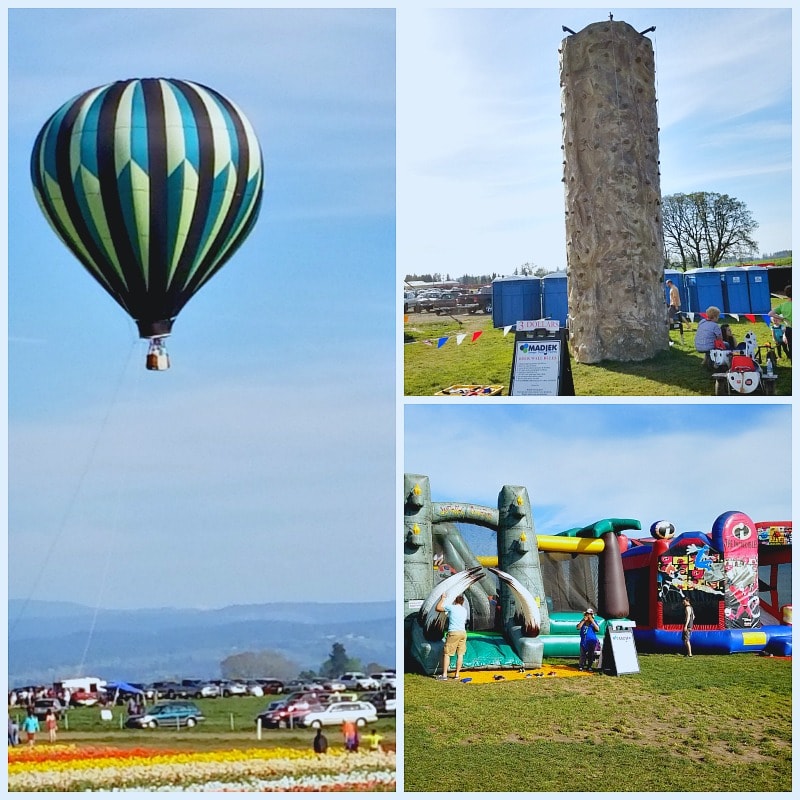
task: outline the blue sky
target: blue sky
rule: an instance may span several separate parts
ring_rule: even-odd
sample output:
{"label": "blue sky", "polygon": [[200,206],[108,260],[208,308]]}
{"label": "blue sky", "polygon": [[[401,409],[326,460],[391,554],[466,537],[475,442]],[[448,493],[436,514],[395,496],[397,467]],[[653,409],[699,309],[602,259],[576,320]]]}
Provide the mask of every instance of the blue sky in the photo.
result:
{"label": "blue sky", "polygon": [[558,50],[563,39],[562,24],[575,31],[613,16],[641,31],[656,25],[650,36],[655,51],[662,194],[708,190],[733,196],[745,203],[759,225],[754,236],[764,254],[791,248],[791,10],[785,9],[419,9],[398,14],[398,266],[401,274],[509,274],[526,261],[550,270],[566,268]]}
{"label": "blue sky", "polygon": [[[12,597],[67,600],[106,607],[205,606],[277,601],[387,600],[393,598],[395,426],[394,364],[395,238],[395,31],[393,10],[13,9],[9,11],[8,153],[9,215],[9,592]],[[164,374],[147,373],[135,325],[82,268],[51,231],[38,209],[29,182],[29,159],[34,137],[51,113],[77,93],[123,77],[182,77],[211,86],[232,99],[248,117],[260,138],[265,164],[265,192],[260,218],[246,243],[180,314],[168,342],[173,368]],[[357,558],[358,575],[344,578],[340,568]]]}
{"label": "blue sky", "polygon": [[[728,404],[700,404],[677,402],[669,404],[464,404],[406,404],[404,471],[429,477],[433,501],[463,501],[496,507],[498,494],[504,485],[524,485],[529,491],[537,533],[552,533],[611,517],[638,519],[646,531],[653,522],[667,518],[680,531],[710,531],[716,517],[727,510],[745,511],[755,522],[791,519],[791,407],[786,405]],[[487,533],[480,541],[493,542]]]}

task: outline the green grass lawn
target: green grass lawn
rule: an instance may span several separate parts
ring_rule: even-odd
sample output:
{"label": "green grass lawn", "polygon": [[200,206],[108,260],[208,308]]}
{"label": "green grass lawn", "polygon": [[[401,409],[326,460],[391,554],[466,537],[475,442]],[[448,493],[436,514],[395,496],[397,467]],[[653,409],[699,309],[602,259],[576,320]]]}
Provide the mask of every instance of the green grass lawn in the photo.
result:
{"label": "green grass lawn", "polygon": [[[478,792],[503,791],[615,792],[630,791],[791,791],[791,660],[741,654],[728,656],[639,655],[641,673],[614,677],[598,674],[589,678],[531,679],[476,685],[437,681],[420,675],[405,675],[404,773],[406,791]],[[550,659],[551,663],[575,663],[564,659]]]}
{"label": "green grass lawn", "polygon": [[[408,396],[429,396],[453,384],[499,384],[504,386],[503,394],[508,395],[514,342],[513,331],[504,337],[502,329],[493,329],[490,315],[463,315],[457,318],[421,314],[413,316],[405,326],[404,367],[404,393]],[[702,355],[694,350],[695,324],[685,331],[683,343],[677,330],[670,333],[672,346],[655,357],[641,362],[603,362],[597,365],[586,365],[571,361],[576,396],[714,396],[714,382],[702,366]],[[737,341],[741,341],[748,330],[754,330],[760,345],[772,341],[772,332],[761,320],[754,323],[726,318]],[[784,357],[779,362],[776,395],[791,396],[791,362]],[[438,338],[445,336],[451,337],[441,348],[437,347]],[[471,342],[471,334],[477,330],[483,331],[475,343]],[[461,345],[456,344],[455,335],[467,333]]]}

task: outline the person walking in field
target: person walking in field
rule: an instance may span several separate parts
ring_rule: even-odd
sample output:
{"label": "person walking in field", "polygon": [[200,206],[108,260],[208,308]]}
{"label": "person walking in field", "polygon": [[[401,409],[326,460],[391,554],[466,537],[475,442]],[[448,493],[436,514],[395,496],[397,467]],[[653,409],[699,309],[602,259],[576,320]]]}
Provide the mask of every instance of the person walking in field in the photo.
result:
{"label": "person walking in field", "polygon": [[682,635],[686,658],[692,656],[691,643],[690,639],[695,617],[694,609],[689,598],[685,596],[683,600],[685,615]]}
{"label": "person walking in field", "polygon": [[319,756],[323,755],[327,752],[328,746],[327,738],[320,728],[317,731],[313,741],[313,748],[315,753]]}
{"label": "person walking in field", "polygon": [[466,652],[466,627],[468,612],[464,604],[465,600],[464,595],[458,595],[451,605],[446,602],[447,596],[443,594],[436,606],[436,612],[447,612],[448,626],[444,649],[441,680],[447,680],[448,669],[451,656],[456,654],[457,658],[455,673],[455,679],[459,679],[464,656]]}
{"label": "person walking in field", "polygon": [[56,743],[58,727],[58,721],[54,709],[49,709],[45,718],[45,727],[48,733],[49,741],[52,745]]}
{"label": "person walking in field", "polygon": [[34,746],[37,732],[39,732],[40,728],[38,719],[31,708],[22,724],[22,728],[26,735],[27,741],[29,746]]}

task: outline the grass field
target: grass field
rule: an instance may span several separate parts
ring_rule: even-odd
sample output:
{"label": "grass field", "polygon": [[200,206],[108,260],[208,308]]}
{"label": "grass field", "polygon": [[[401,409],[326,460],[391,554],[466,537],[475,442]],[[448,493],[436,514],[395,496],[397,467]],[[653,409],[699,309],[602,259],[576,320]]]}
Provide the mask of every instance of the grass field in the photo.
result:
{"label": "grass field", "polygon": [[[429,396],[449,386],[457,384],[504,385],[503,394],[507,396],[513,355],[514,333],[503,336],[503,329],[493,329],[491,316],[482,314],[441,317],[430,314],[410,314],[404,326],[404,392],[406,396]],[[585,365],[572,361],[572,372],[577,396],[714,396],[714,382],[702,366],[702,356],[693,349],[696,324],[685,330],[683,343],[677,330],[670,333],[673,346],[651,359],[641,362],[604,362],[598,365]],[[754,330],[760,345],[773,341],[770,329],[761,320],[754,323],[725,318],[738,342],[748,330]],[[791,362],[784,357],[779,361],[776,395],[791,396]],[[445,345],[437,347],[439,337],[450,337]],[[467,335],[459,346],[455,337],[462,333]],[[473,343],[472,333],[482,331],[480,337]]]}
{"label": "grass field", "polygon": [[[476,685],[437,681],[418,675],[405,675],[404,790],[477,792],[504,791],[615,792],[628,791],[791,791],[791,660],[742,654],[730,656],[639,655],[641,673],[616,677],[597,674],[588,678],[533,679]],[[576,663],[554,658],[553,663]]]}

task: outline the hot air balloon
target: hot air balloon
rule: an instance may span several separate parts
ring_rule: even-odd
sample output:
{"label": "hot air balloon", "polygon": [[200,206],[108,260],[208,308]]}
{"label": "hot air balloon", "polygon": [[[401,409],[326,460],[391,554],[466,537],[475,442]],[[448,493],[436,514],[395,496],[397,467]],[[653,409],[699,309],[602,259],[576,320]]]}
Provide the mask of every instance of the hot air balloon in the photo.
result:
{"label": "hot air balloon", "polygon": [[164,343],[181,308],[231,257],[250,232],[258,216],[263,188],[263,165],[259,143],[250,123],[233,103],[214,90],[186,80],[147,78],[123,80],[88,90],[63,105],[48,120],[36,138],[31,159],[32,182],[41,211],[60,238],[96,280],[136,322],[140,336],[151,341],[146,363],[148,369],[167,369],[169,364]]}

